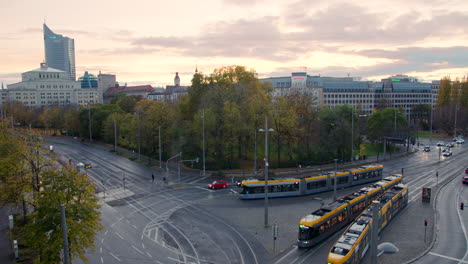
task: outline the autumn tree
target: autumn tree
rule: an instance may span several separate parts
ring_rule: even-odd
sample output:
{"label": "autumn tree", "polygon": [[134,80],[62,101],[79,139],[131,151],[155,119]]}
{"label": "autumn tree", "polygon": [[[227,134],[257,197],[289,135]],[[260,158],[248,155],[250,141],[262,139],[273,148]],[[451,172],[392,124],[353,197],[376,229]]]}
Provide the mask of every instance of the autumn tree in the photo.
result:
{"label": "autumn tree", "polygon": [[96,234],[101,228],[98,199],[95,195],[95,190],[87,177],[81,174],[75,169],[71,167],[67,167],[59,169],[52,169],[47,171],[42,174],[42,178],[44,189],[41,191],[37,201],[38,207],[30,216],[30,220],[25,229],[28,245],[34,248],[39,254],[39,258],[36,263],[60,263],[62,246],[61,215],[60,209],[61,205],[65,205],[66,213],[66,219],[68,231],[68,240],[70,259],[79,258],[87,262],[85,254],[88,249],[93,247]]}

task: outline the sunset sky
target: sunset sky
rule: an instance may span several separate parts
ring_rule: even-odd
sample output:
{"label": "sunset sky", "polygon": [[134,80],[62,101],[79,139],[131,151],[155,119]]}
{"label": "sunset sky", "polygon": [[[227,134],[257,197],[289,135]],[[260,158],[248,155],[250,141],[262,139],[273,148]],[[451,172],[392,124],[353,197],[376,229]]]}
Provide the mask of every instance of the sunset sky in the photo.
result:
{"label": "sunset sky", "polygon": [[423,81],[437,80],[444,76],[462,77],[468,74],[468,2],[464,0],[440,0],[332,1],[301,0],[297,1],[255,0],[220,0],[184,1],[138,0],[131,1],[109,0],[94,1],[33,0],[0,0],[1,19],[0,36],[0,82],[8,84],[20,81],[20,73],[38,68],[44,57],[44,47],[42,27],[44,20],[51,30],[75,40],[77,78],[87,71],[96,75],[100,72],[116,74],[119,83],[128,85],[149,84],[158,87],[173,84],[175,72],[179,72],[182,84],[189,84],[196,66],[201,73],[208,74],[221,66],[242,65],[257,72],[259,77],[287,76],[306,67],[308,74],[341,77],[349,74],[367,80],[376,80],[396,74],[405,74],[416,77]]}

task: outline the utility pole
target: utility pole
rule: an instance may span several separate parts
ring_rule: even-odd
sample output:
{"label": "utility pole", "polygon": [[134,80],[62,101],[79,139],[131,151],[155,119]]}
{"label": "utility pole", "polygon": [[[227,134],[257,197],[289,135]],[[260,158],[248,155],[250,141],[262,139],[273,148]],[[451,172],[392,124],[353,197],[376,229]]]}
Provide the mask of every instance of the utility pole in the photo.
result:
{"label": "utility pole", "polygon": [[64,260],[64,264],[70,264],[69,257],[68,241],[67,232],[66,219],[65,212],[65,208],[63,204],[61,206],[61,224],[62,228],[63,244],[63,250]]}
{"label": "utility pole", "polygon": [[14,122],[13,118],[14,120],[13,116],[9,117],[11,118],[11,122],[12,136],[14,136]]}
{"label": "utility pole", "polygon": [[114,122],[114,151],[117,152],[117,136],[116,125],[116,121],[114,118],[113,122],[114,120],[113,124]]}
{"label": "utility pole", "polygon": [[265,183],[264,190],[265,196],[264,211],[265,209],[264,216],[264,223],[265,227],[268,227],[268,169],[269,165],[268,160],[268,132],[273,132],[274,130],[270,128],[268,128],[268,118],[269,117],[265,116],[265,129],[259,129],[260,132],[265,132]]}
{"label": "utility pole", "polygon": [[351,117],[352,121],[351,138],[351,157],[350,161],[353,161],[354,159],[354,109],[352,106],[352,113]]}
{"label": "utility pole", "polygon": [[89,129],[90,143],[92,143],[92,135],[91,120],[90,109],[90,105],[88,101],[88,113],[89,125]]}
{"label": "utility pole", "polygon": [[430,142],[432,145],[432,128],[433,112],[433,105],[432,94],[431,97],[431,105],[430,120]]}
{"label": "utility pole", "polygon": [[141,160],[141,130],[140,113],[140,110],[137,110],[138,126],[138,160]]}
{"label": "utility pole", "polygon": [[334,159],[335,165],[334,181],[334,187],[333,198],[333,202],[337,201],[336,200],[337,195],[336,191],[337,187],[337,163],[338,159]]}
{"label": "utility pole", "polygon": [[202,129],[203,147],[203,175],[205,178],[205,111],[203,108],[202,113]]}
{"label": "utility pole", "polygon": [[454,137],[456,137],[456,133],[457,121],[457,112],[458,108],[457,110],[458,107],[457,106],[459,105],[455,104],[455,113],[454,128]]}
{"label": "utility pole", "polygon": [[371,245],[370,249],[371,259],[370,263],[372,264],[376,264],[377,263],[377,259],[378,233],[378,225],[379,227],[378,219],[378,215],[380,207],[380,202],[376,200],[374,202],[373,200],[372,211],[372,219],[371,240]]}
{"label": "utility pole", "polygon": [[257,129],[255,125],[254,134],[254,142],[255,140],[254,149],[254,174],[256,177],[257,173]]}
{"label": "utility pole", "polygon": [[158,130],[159,138],[159,163],[161,169],[162,167],[162,156],[161,141],[161,126],[158,127],[159,132]]}

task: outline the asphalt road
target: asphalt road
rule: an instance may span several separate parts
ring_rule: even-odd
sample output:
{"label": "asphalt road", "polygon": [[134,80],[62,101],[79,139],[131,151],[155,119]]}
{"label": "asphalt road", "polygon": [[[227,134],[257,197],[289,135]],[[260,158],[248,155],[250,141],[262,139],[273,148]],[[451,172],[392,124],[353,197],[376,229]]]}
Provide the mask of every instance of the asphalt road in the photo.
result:
{"label": "asphalt road", "polygon": [[[271,228],[264,228],[264,205],[262,200],[247,201],[238,199],[235,186],[222,190],[209,190],[205,187],[214,177],[202,177],[195,173],[185,174],[183,171],[179,179],[177,172],[172,170],[168,175],[164,169],[150,168],[117,155],[106,150],[78,142],[53,137],[54,152],[74,161],[93,164],[93,168],[86,171],[97,186],[101,200],[102,223],[105,228],[97,237],[95,251],[86,253],[92,263],[264,263],[325,263],[329,249],[339,235],[333,236],[323,243],[311,249],[298,250],[296,246],[299,218],[319,208],[320,202],[313,198],[319,198],[327,203],[331,201],[331,192],[311,196],[277,199],[270,199],[269,218],[270,227],[275,222],[279,227],[279,239],[273,244]],[[468,154],[457,156],[465,146],[457,146],[452,157],[440,159],[434,145],[432,152],[419,152],[406,157],[383,162],[385,175],[399,172],[404,168],[405,179],[410,185],[410,205],[419,201],[421,188],[435,185],[450,175],[450,171],[458,170],[467,163]],[[338,191],[338,197],[344,196],[359,187]],[[168,184],[162,183],[162,176],[170,179]],[[156,177],[155,183],[150,180],[152,172]],[[439,171],[439,179],[435,177],[435,171]],[[466,249],[466,241],[462,248]]]}

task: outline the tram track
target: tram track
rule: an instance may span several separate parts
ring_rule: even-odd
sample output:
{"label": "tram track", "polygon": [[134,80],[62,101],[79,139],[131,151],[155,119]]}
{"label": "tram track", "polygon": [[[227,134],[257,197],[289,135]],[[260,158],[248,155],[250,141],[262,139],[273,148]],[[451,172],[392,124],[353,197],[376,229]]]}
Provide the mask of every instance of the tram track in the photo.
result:
{"label": "tram track", "polygon": [[[127,184],[128,188],[137,191],[134,193],[149,193],[148,189],[144,187],[147,183],[142,177],[127,168],[118,165],[110,167],[105,161],[101,161],[98,155],[84,150],[85,155],[70,155],[70,157],[79,160],[93,160],[96,169],[100,170],[100,174],[88,171],[88,174],[96,185],[102,185],[101,181],[104,173],[110,176],[105,180],[114,182],[113,186],[118,186],[120,181],[119,174],[122,171],[126,173]],[[213,263],[205,259],[200,258],[196,249],[192,242],[178,227],[167,221],[161,229],[171,240],[175,242],[175,247],[169,247],[165,245],[167,249],[171,250],[179,255],[179,260],[185,263],[194,262],[199,264],[204,263]],[[147,218],[150,222],[154,220],[157,213],[152,210],[151,206],[146,206],[130,196],[122,200],[135,211],[131,213],[138,213]],[[177,199],[167,188],[158,193],[159,196],[171,196],[173,201],[178,201],[179,204],[183,204],[177,209],[181,209],[187,206],[193,206],[192,204],[181,199],[189,198],[178,195]],[[238,256],[242,259],[243,255],[236,242],[235,245],[238,249]],[[255,251],[251,250],[252,255],[256,263],[258,263],[254,252]],[[144,196],[145,198],[154,194],[148,194]],[[210,214],[206,215],[210,218],[214,216]],[[200,199],[207,198],[204,196],[200,196]],[[216,196],[218,194],[209,194]],[[246,244],[250,247],[245,239]],[[243,259],[240,263],[244,263]]]}

